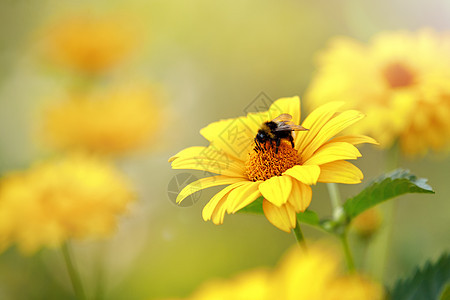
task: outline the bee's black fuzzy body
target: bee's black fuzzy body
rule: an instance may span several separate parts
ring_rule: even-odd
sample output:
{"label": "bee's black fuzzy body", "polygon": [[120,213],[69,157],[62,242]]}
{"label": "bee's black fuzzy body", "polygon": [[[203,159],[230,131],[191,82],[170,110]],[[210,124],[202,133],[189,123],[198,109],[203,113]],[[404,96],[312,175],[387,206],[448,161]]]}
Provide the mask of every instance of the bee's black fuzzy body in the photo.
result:
{"label": "bee's black fuzzy body", "polygon": [[276,131],[278,127],[278,124],[272,121],[264,122],[259,130],[255,138],[255,143],[256,145],[254,151],[265,151],[264,145],[269,141],[271,146],[275,142],[276,148],[275,153],[278,153],[278,149],[281,143],[281,139],[285,139],[291,142],[292,147],[294,147],[294,141],[292,135],[292,131],[290,130]]}

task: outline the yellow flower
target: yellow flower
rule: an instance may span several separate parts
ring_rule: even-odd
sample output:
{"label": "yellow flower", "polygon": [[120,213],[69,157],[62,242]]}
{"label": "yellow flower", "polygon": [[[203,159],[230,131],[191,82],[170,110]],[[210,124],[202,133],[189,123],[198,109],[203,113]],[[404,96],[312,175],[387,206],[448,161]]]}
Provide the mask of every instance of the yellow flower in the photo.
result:
{"label": "yellow flower", "polygon": [[398,140],[404,153],[411,155],[424,154],[430,149],[437,150],[448,150],[450,139],[450,60],[448,54],[450,50],[450,36],[446,34],[438,34],[430,30],[422,30],[415,33],[402,31],[379,33],[366,45],[349,38],[335,38],[331,43],[329,48],[320,55],[318,72],[306,94],[306,99],[311,107],[332,100],[340,100],[347,101],[349,107],[357,109],[367,114],[367,118],[352,129],[357,133],[368,134],[378,140],[382,146],[388,148]]}
{"label": "yellow flower", "polygon": [[281,260],[278,266],[271,271],[261,269],[246,272],[227,280],[216,280],[205,283],[188,299],[193,300],[213,299],[218,300],[225,299],[272,300],[295,300],[299,299],[316,300],[383,300],[385,294],[382,286],[360,274],[345,275],[341,268],[341,261],[334,246],[314,244],[303,254],[297,246],[291,249]]}
{"label": "yellow flower", "polygon": [[327,248],[314,244],[309,248],[307,253],[302,253],[298,247],[293,247],[282,259],[277,269],[274,274],[273,282],[272,295],[271,299],[277,299],[293,300],[295,299],[322,300],[327,288],[335,279],[339,273],[341,263],[333,245],[327,245]]}
{"label": "yellow flower", "polygon": [[351,224],[353,229],[358,233],[358,235],[364,238],[372,236],[380,228],[382,221],[382,216],[380,210],[376,207],[367,210],[362,213],[352,220]]}
{"label": "yellow flower", "polygon": [[147,145],[152,137],[158,132],[159,110],[153,100],[154,96],[152,91],[145,89],[118,88],[111,91],[102,91],[89,95],[75,96],[71,99],[46,108],[44,115],[43,134],[49,144],[57,148],[78,148],[103,154],[111,154],[115,155],[138,149]]}
{"label": "yellow flower", "polygon": [[95,73],[107,71],[112,67],[124,60],[136,46],[137,39],[134,32],[129,25],[115,15],[99,17],[88,14],[81,14],[79,15],[69,16],[58,21],[46,28],[44,35],[45,51],[48,57],[55,62],[61,65],[81,71],[89,73]]}
{"label": "yellow flower", "polygon": [[80,155],[75,155],[62,159],[57,159],[36,164],[27,171],[10,173],[0,180],[0,249],[4,249],[12,244],[17,244],[21,251],[25,253],[32,253],[45,246],[50,247],[58,247],[66,240],[72,238],[80,239],[104,237],[111,234],[115,229],[118,215],[124,213],[127,205],[134,197],[126,180],[117,170],[105,162]]}
{"label": "yellow flower", "polygon": [[294,149],[290,142],[283,140],[277,151],[275,146],[267,143],[265,151],[255,151],[253,141],[262,123],[273,119],[283,113],[290,114],[295,125],[300,123],[300,101],[298,97],[279,99],[272,104],[267,112],[249,113],[248,116],[214,122],[199,132],[211,143],[208,147],[191,147],[183,150],[169,159],[174,169],[186,169],[201,170],[219,175],[207,177],[194,182],[181,191],[176,201],[180,202],[194,192],[213,186],[228,185],[213,197],[203,209],[203,220],[211,220],[216,224],[222,224],[225,213],[233,214],[251,203],[259,197],[263,195],[263,210],[268,220],[278,228],[287,232],[296,227],[296,213],[303,211],[309,206],[312,196],[311,185],[321,182],[332,182],[352,184],[361,182],[363,175],[359,169],[345,160],[356,159],[362,155],[354,145],[362,143],[376,143],[373,139],[363,136],[348,136],[334,137],[342,130],[364,117],[360,112],[352,110],[337,112],[342,103],[331,103],[318,108],[305,119],[302,126],[310,130],[298,132],[294,139]]}
{"label": "yellow flower", "polygon": [[383,288],[378,284],[356,273],[350,276],[344,275],[341,269],[341,260],[334,245],[324,243],[322,244],[317,243],[312,245],[306,253],[302,253],[298,247],[294,248],[287,253],[282,260],[280,265],[274,274],[273,283],[273,287],[270,299],[277,299],[294,300],[298,299],[319,300],[379,300],[383,299],[384,293]]}
{"label": "yellow flower", "polygon": [[267,296],[269,288],[269,272],[264,269],[258,269],[241,274],[229,280],[215,280],[207,282],[196,291],[189,299],[194,300],[227,300],[231,299],[236,300],[263,300],[268,299]]}
{"label": "yellow flower", "polygon": [[385,299],[384,294],[385,294],[382,286],[360,275],[346,275],[348,276],[343,276],[334,280],[328,285],[324,287],[324,296],[321,298],[316,299],[331,300],[380,300]]}

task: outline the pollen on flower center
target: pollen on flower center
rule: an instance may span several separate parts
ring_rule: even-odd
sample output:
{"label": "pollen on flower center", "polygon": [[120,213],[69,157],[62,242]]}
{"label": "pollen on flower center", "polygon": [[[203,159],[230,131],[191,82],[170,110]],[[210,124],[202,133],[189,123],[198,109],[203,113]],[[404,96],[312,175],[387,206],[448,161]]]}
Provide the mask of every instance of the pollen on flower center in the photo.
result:
{"label": "pollen on flower center", "polygon": [[407,66],[401,63],[396,62],[390,64],[383,70],[383,74],[388,84],[393,88],[397,88],[402,87],[409,86],[413,84],[415,79],[415,76],[412,70]]}
{"label": "pollen on flower center", "polygon": [[251,181],[266,180],[274,176],[280,176],[287,170],[298,164],[298,152],[292,148],[291,144],[283,141],[278,148],[278,153],[276,153],[275,145],[266,142],[264,151],[252,151],[249,156],[246,162],[246,173]]}

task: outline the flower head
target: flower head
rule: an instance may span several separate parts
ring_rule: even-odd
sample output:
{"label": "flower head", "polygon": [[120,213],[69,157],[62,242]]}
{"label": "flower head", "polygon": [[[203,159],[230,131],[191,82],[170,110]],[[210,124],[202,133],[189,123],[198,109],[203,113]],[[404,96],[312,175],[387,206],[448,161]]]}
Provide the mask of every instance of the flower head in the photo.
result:
{"label": "flower head", "polygon": [[250,113],[246,116],[212,123],[199,132],[211,143],[208,147],[192,147],[183,150],[170,159],[173,169],[187,169],[200,170],[219,175],[207,177],[194,182],[181,191],[177,199],[178,203],[198,190],[214,186],[228,185],[213,197],[203,209],[203,218],[221,224],[226,213],[235,213],[262,196],[264,213],[269,221],[280,229],[288,232],[296,226],[296,213],[303,211],[309,206],[312,196],[311,186],[319,182],[332,182],[352,184],[361,182],[363,175],[361,171],[347,160],[356,159],[362,155],[354,145],[362,143],[377,143],[367,136],[347,136],[335,137],[339,132],[363,118],[363,114],[353,110],[338,112],[341,103],[331,103],[318,108],[307,117],[301,125],[309,131],[299,131],[293,140],[294,148],[289,140],[282,138],[278,147],[269,141],[259,151],[254,143],[255,136],[263,123],[272,120],[281,114],[290,114],[294,124],[300,124],[300,101],[298,97],[280,99],[274,102],[266,112]]}
{"label": "flower head", "polygon": [[0,182],[0,249],[16,244],[24,253],[32,253],[42,247],[57,247],[70,238],[82,239],[91,237],[96,238],[110,235],[116,227],[117,216],[125,211],[127,204],[134,199],[129,184],[120,173],[107,163],[93,158],[80,155],[74,155],[63,159],[49,161],[36,164],[27,171],[11,173],[3,178]]}
{"label": "flower head", "polygon": [[329,48],[320,55],[318,72],[306,94],[306,99],[312,107],[333,100],[348,101],[348,107],[357,109],[365,113],[367,118],[351,129],[355,132],[371,135],[378,140],[383,147],[390,148],[397,139],[404,153],[413,155],[426,153],[428,149],[445,150],[450,144],[450,60],[448,56],[450,49],[450,36],[446,34],[438,34],[430,30],[422,30],[416,33],[411,33],[402,31],[379,33],[366,45],[349,38],[335,38],[331,43]]}
{"label": "flower head", "polygon": [[374,207],[365,211],[352,220],[351,226],[361,238],[369,238],[378,231],[381,226],[382,222],[382,215],[380,209],[376,207]]}
{"label": "flower head", "polygon": [[198,289],[189,299],[194,300],[208,300],[212,299],[217,300],[226,300],[230,299],[237,300],[246,300],[250,299],[255,300],[269,300],[267,297],[269,290],[269,285],[270,273],[264,269],[257,269],[239,275],[229,280],[214,280],[207,282]]}
{"label": "flower head", "polygon": [[283,299],[290,300],[298,299],[321,300],[355,300],[364,299],[379,300],[383,299],[384,293],[383,288],[375,282],[366,278],[360,274],[347,275],[343,275],[340,256],[333,245],[325,243],[317,243],[312,246],[307,253],[303,253],[296,247],[289,251],[283,258],[279,266],[274,275],[274,285],[270,299]]}
{"label": "flower head", "polygon": [[106,71],[121,62],[124,58],[128,56],[135,47],[136,43],[136,38],[134,32],[127,23],[123,22],[114,16],[97,17],[85,14],[67,17],[56,22],[47,28],[45,43],[47,56],[55,62],[63,66],[88,73],[97,73]]}
{"label": "flower head", "polygon": [[281,260],[278,266],[273,270],[260,269],[248,271],[228,280],[216,280],[204,283],[188,300],[214,299],[240,299],[263,300],[295,300],[299,299],[318,300],[383,300],[385,294],[382,286],[360,274],[344,275],[341,268],[341,261],[333,246],[314,244],[307,253],[302,253],[298,247],[291,249]]}
{"label": "flower head", "polygon": [[47,108],[43,117],[43,132],[49,144],[57,148],[68,149],[79,148],[93,152],[104,154],[120,154],[140,148],[147,145],[156,132],[156,128],[160,117],[158,107],[154,102],[154,93],[147,89],[133,89],[128,88],[120,88],[110,91],[102,91],[88,95],[77,96]]}

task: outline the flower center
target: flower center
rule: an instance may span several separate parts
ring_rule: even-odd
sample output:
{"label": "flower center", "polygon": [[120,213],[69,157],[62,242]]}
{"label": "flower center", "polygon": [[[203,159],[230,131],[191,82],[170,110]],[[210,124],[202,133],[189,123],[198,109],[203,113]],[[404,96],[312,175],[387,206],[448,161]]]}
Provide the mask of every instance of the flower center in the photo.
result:
{"label": "flower center", "polygon": [[395,62],[388,65],[383,71],[383,75],[391,88],[397,88],[409,86],[413,84],[415,80],[415,76],[413,71],[407,66],[401,63]]}
{"label": "flower center", "polygon": [[264,146],[264,150],[254,151],[250,153],[246,163],[246,173],[251,181],[266,180],[274,176],[280,176],[287,170],[298,164],[298,152],[293,148],[289,142],[282,141],[282,142],[278,148],[278,153],[276,153],[276,147],[274,143],[267,142]]}

